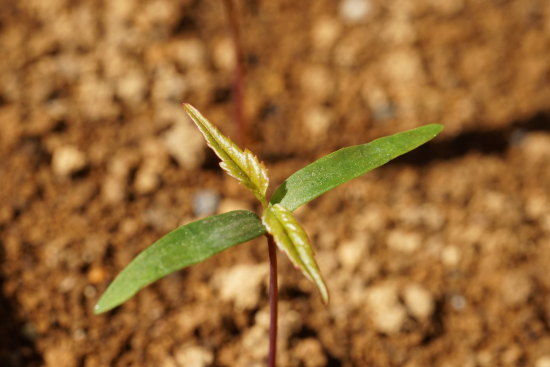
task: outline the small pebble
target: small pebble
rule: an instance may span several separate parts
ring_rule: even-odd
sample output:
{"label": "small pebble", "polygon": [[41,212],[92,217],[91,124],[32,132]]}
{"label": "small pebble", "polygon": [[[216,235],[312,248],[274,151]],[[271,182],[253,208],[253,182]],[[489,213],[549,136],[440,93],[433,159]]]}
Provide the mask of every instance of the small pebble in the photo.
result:
{"label": "small pebble", "polygon": [[351,271],[355,270],[360,263],[364,261],[367,250],[368,244],[368,239],[363,237],[358,237],[351,240],[347,241],[343,243],[338,247],[337,252],[338,259],[344,268]]}
{"label": "small pebble", "polygon": [[84,288],[84,294],[86,298],[92,298],[96,297],[97,293],[97,291],[95,287],[91,285],[89,285]]}
{"label": "small pebble", "polygon": [[177,111],[173,110],[174,116],[178,116],[178,120],[174,124],[170,130],[168,130],[164,137],[164,143],[167,151],[178,163],[181,166],[185,169],[191,170],[200,167],[205,157],[205,143],[203,138],[200,134],[194,127],[191,122],[181,115],[184,113],[180,110]]}
{"label": "small pebble", "polygon": [[193,207],[194,215],[198,217],[208,216],[213,214],[217,211],[220,201],[220,195],[216,192],[212,190],[201,190],[194,194],[193,203]]}
{"label": "small pebble", "polygon": [[75,173],[81,170],[86,167],[87,161],[85,154],[77,148],[73,146],[63,146],[56,149],[53,153],[52,162],[52,166],[55,173],[61,176],[67,176]]}
{"label": "small pebble", "polygon": [[506,303],[511,306],[518,306],[526,303],[531,295],[533,290],[533,283],[531,279],[526,275],[519,272],[511,272],[506,274],[500,284],[501,288],[502,295]]}
{"label": "small pebble", "polygon": [[318,139],[326,137],[329,128],[331,124],[333,119],[330,111],[326,108],[317,107],[313,107],[308,109],[304,112],[303,119],[306,129],[308,130],[309,136],[314,139]]}
{"label": "small pebble", "polygon": [[429,318],[432,314],[435,307],[433,297],[431,293],[426,289],[420,285],[416,284],[411,284],[405,288],[404,293],[404,300],[407,307],[412,316],[416,318],[421,320]]}
{"label": "small pebble", "polygon": [[188,68],[198,67],[203,65],[205,61],[207,53],[203,42],[197,38],[193,38],[191,39],[184,39],[174,42],[173,47],[174,52],[174,56],[176,60],[181,67]]}
{"label": "small pebble", "polygon": [[236,60],[233,41],[230,37],[226,37],[215,42],[214,50],[213,55],[213,60],[215,64],[219,69],[229,71],[227,70],[232,70],[235,68]]}
{"label": "small pebble", "polygon": [[330,18],[322,18],[315,23],[313,27],[312,32],[313,43],[317,48],[322,49],[326,49],[330,47],[334,44],[341,32],[341,28],[340,24],[336,19]]}
{"label": "small pebble", "polygon": [[108,176],[104,181],[102,186],[101,193],[102,197],[104,201],[113,204],[122,202],[126,197],[126,185],[125,181],[121,178],[114,176]]}
{"label": "small pebble", "polygon": [[535,366],[536,367],[550,367],[550,354],[541,357],[536,361]]}
{"label": "small pebble", "polygon": [[87,335],[85,330],[81,328],[77,328],[73,333],[73,338],[78,341],[80,341],[86,339]]}
{"label": "small pebble", "polygon": [[372,7],[370,0],[343,0],[340,4],[340,15],[345,22],[350,23],[358,23],[364,20],[371,11]]}
{"label": "small pebble", "polygon": [[76,284],[76,279],[73,277],[72,277],[68,276],[70,277],[65,277],[59,284],[59,290],[64,293],[67,293],[74,289],[74,288]]}
{"label": "small pebble", "polygon": [[550,133],[539,132],[541,133],[528,133],[521,142],[520,147],[523,152],[528,159],[537,162],[547,162],[550,158]]}
{"label": "small pebble", "polygon": [[450,299],[450,303],[454,310],[459,311],[463,310],[466,306],[466,299],[461,295],[452,295]]}
{"label": "small pebble", "polygon": [[212,364],[214,357],[212,351],[200,346],[186,346],[175,352],[175,359],[179,366],[186,367],[206,367]]}
{"label": "small pebble", "polygon": [[146,165],[138,170],[134,183],[136,191],[141,194],[147,194],[152,192],[157,189],[160,183],[160,179],[158,173],[156,172],[156,168]]}
{"label": "small pebble", "polygon": [[148,82],[144,74],[138,71],[129,72],[118,80],[116,85],[117,95],[127,104],[133,107],[138,107],[145,97],[147,90],[148,86]]}
{"label": "small pebble", "polygon": [[327,359],[323,350],[321,343],[317,339],[313,338],[308,338],[298,342],[293,350],[295,355],[302,363],[303,367],[323,367],[327,365]]}
{"label": "small pebble", "polygon": [[304,91],[312,99],[319,101],[324,101],[330,97],[334,90],[334,79],[328,68],[318,65],[310,65],[304,69],[300,76],[300,84]]}
{"label": "small pebble", "polygon": [[98,284],[102,283],[105,279],[107,274],[104,268],[99,266],[93,266],[89,271],[87,275],[88,279],[89,282],[93,284]]}
{"label": "small pebble", "polygon": [[244,310],[257,307],[261,296],[261,286],[267,275],[269,267],[265,264],[252,265],[242,264],[223,270],[219,270],[214,277],[213,281],[220,294],[221,300],[232,301],[238,309]]}
{"label": "small pebble", "polygon": [[391,334],[399,332],[406,321],[407,313],[404,307],[399,302],[397,287],[393,284],[383,284],[369,288],[367,295],[367,302],[371,310],[374,323],[378,331],[385,333]]}
{"label": "small pebble", "polygon": [[391,248],[398,251],[406,253],[412,253],[416,251],[420,247],[422,239],[419,233],[412,232],[408,232],[400,230],[394,230],[389,233],[387,240],[387,245]]}
{"label": "small pebble", "polygon": [[444,264],[450,267],[454,267],[454,266],[458,265],[461,256],[460,251],[456,246],[448,246],[444,247],[441,253],[441,259],[443,263]]}

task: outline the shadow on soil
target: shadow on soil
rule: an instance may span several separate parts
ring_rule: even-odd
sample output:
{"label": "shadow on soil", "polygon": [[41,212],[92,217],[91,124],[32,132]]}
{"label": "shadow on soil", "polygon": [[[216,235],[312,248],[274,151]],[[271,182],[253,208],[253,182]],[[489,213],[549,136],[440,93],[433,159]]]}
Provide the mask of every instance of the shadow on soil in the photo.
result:
{"label": "shadow on soil", "polygon": [[423,165],[435,161],[448,160],[462,156],[472,152],[477,152],[483,154],[492,154],[497,155],[502,154],[515,145],[520,145],[523,139],[527,133],[535,131],[550,131],[550,111],[545,112],[541,112],[526,120],[518,121],[503,128],[490,130],[478,130],[466,131],[456,136],[449,138],[436,140],[397,159],[395,163],[414,165]]}
{"label": "shadow on soil", "polygon": [[[0,272],[0,366],[5,367],[33,367],[43,365],[43,361],[36,348],[32,339],[33,330],[21,320],[16,317],[16,305],[5,296],[3,292],[4,277]],[[0,263],[3,262],[2,246],[0,241]]]}

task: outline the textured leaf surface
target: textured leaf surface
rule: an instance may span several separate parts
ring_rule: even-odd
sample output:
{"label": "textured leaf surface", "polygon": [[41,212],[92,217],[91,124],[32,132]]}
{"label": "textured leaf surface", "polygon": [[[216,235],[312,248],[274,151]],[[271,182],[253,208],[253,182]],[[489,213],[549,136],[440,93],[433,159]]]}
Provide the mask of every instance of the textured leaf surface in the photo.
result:
{"label": "textured leaf surface", "polygon": [[321,294],[324,303],[328,303],[328,291],[314,257],[314,252],[307,234],[295,218],[291,211],[278,204],[267,207],[262,218],[264,224],[268,231],[273,237],[278,247],[287,254],[293,264],[303,272],[305,276],[315,283]]}
{"label": "textured leaf surface", "polygon": [[284,181],[275,191],[270,201],[272,204],[278,203],[292,211],[304,204],[316,198],[322,194],[352,179],[360,176],[380,166],[397,157],[414,149],[432,139],[444,128],[440,124],[429,124],[421,127],[378,139],[366,144],[344,148],[334,152],[318,160],[296,172]]}
{"label": "textured leaf surface", "polygon": [[257,237],[266,233],[265,228],[255,213],[245,210],[238,210],[210,217],[180,227],[164,236],[138,255],[116,278],[101,297],[94,310],[96,314],[107,311],[121,304],[133,296],[141,289],[155,281],[175,271],[202,261],[228,248]]}
{"label": "textured leaf surface", "polygon": [[246,187],[251,190],[254,194],[263,204],[267,201],[265,197],[269,182],[266,169],[254,154],[247,149],[241,150],[235,143],[225,136],[196,109],[192,106],[188,104],[184,104],[185,109],[206,139],[208,144],[214,151],[221,160],[220,166],[229,174],[238,180]]}

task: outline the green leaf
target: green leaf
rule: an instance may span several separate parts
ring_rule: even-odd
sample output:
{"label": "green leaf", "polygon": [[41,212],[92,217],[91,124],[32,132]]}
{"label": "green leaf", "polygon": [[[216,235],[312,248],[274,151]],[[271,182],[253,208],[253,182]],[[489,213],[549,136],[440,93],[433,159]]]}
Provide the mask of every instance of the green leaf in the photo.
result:
{"label": "green leaf", "polygon": [[328,303],[328,291],[314,257],[314,253],[307,234],[295,218],[291,211],[278,204],[268,206],[264,212],[262,220],[269,233],[273,236],[275,242],[280,249],[285,252],[293,264],[302,271],[304,275],[316,284],[321,294],[324,304]]}
{"label": "green leaf", "polygon": [[352,179],[360,176],[384,164],[393,159],[414,149],[432,139],[444,128],[441,124],[431,124],[378,139],[366,144],[348,147],[341,149],[321,158],[291,175],[276,189],[269,203],[278,203],[292,211],[304,204],[316,198],[322,194]]}
{"label": "green leaf", "polygon": [[223,134],[196,109],[189,104],[183,104],[184,108],[204,136],[208,144],[221,160],[220,166],[229,174],[238,180],[246,187],[251,190],[256,197],[266,206],[266,193],[269,183],[267,172],[265,167],[252,152],[247,149],[241,150],[236,144]]}
{"label": "green leaf", "polygon": [[164,236],[142,252],[123,270],[109,286],[96,305],[94,311],[97,314],[107,311],[121,304],[135,295],[138,291],[155,281],[175,271],[200,262],[228,248],[255,238],[266,233],[265,228],[255,213],[245,210],[237,210],[209,217],[180,227]]}

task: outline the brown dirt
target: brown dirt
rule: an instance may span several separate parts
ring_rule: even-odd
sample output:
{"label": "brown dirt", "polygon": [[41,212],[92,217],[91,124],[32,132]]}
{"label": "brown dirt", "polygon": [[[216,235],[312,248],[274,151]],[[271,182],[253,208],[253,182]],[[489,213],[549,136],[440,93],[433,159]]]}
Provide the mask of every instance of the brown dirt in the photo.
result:
{"label": "brown dirt", "polygon": [[[247,65],[247,114],[253,125],[253,149],[265,159],[276,184],[297,168],[334,149],[429,122],[445,123],[445,135],[424,148],[324,196],[297,212],[315,245],[333,299],[325,309],[311,285],[280,256],[281,317],[280,366],[547,366],[550,362],[550,60],[550,2],[542,0],[477,1],[470,0],[372,1],[369,14],[357,22],[344,21],[338,2],[249,1],[242,8]],[[267,346],[266,245],[261,239],[232,249],[197,266],[172,275],[139,293],[134,299],[107,315],[93,316],[92,307],[109,282],[139,251],[176,225],[196,219],[192,198],[206,188],[222,196],[219,211],[254,205],[251,196],[220,171],[177,105],[184,100],[195,104],[227,133],[236,133],[231,121],[231,44],[222,5],[215,1],[100,1],[27,0],[0,2],[0,366],[263,366]]]}

